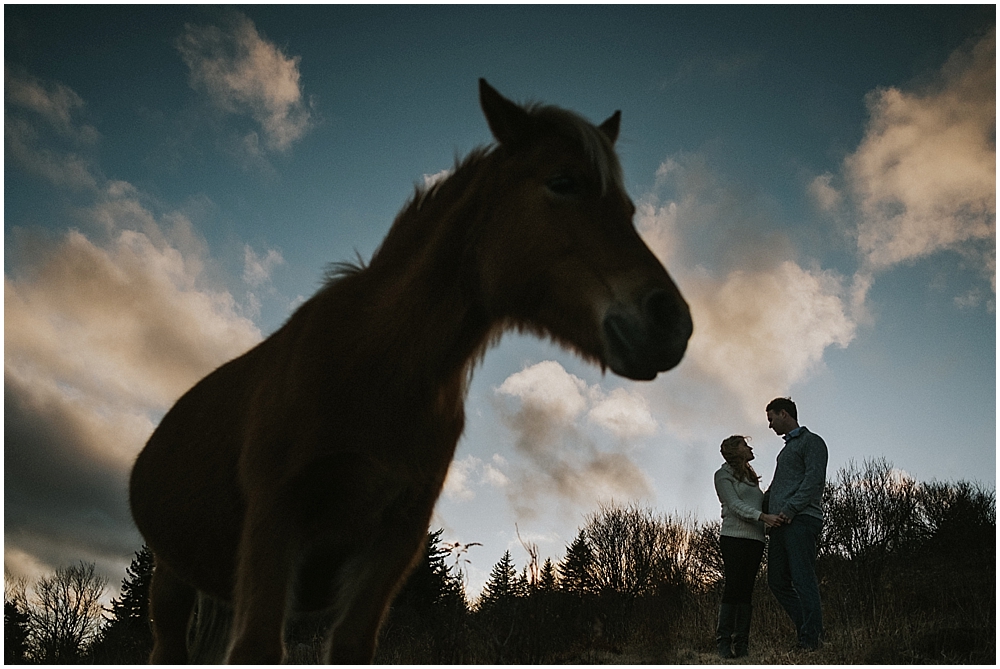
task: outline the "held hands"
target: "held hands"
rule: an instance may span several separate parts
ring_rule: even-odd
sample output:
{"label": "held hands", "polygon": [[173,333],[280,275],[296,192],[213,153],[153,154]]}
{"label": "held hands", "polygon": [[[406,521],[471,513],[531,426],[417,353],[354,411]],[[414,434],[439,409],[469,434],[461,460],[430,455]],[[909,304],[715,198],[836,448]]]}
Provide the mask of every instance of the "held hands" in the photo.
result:
{"label": "held hands", "polygon": [[759,520],[763,521],[768,528],[775,528],[792,522],[783,513],[777,514],[760,513]]}

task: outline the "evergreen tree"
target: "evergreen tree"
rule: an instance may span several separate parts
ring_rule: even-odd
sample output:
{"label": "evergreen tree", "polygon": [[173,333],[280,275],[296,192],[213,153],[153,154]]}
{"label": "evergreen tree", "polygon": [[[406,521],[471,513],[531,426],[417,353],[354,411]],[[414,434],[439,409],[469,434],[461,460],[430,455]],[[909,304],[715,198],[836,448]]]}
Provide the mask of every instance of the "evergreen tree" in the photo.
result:
{"label": "evergreen tree", "polygon": [[515,582],[514,593],[514,597],[523,597],[528,596],[536,589],[537,581],[534,581],[529,574],[527,566],[525,566]]}
{"label": "evergreen tree", "polygon": [[521,595],[526,587],[527,573],[519,574],[515,567],[509,549],[503,555],[499,562],[495,564],[485,585],[478,604],[477,619],[477,635],[482,641],[487,650],[486,661],[493,664],[502,664],[513,663],[515,658],[521,657],[528,630],[526,626],[531,622],[524,616],[526,604],[531,601]]}
{"label": "evergreen tree", "polygon": [[20,609],[16,601],[5,599],[4,608],[4,664],[18,664],[28,662],[26,657],[29,615]]}
{"label": "evergreen tree", "polygon": [[541,569],[538,585],[538,589],[543,592],[554,592],[557,588],[557,578],[556,569],[550,558],[546,558]]}
{"label": "evergreen tree", "polygon": [[441,547],[440,542],[443,529],[428,533],[424,556],[416,566],[401,589],[394,601],[394,607],[407,606],[429,614],[434,607],[449,606],[465,609],[464,591],[460,577],[452,574],[445,560],[451,552]]}
{"label": "evergreen tree", "polygon": [[148,608],[149,590],[154,564],[153,554],[147,546],[143,545],[126,569],[127,576],[122,582],[120,597],[111,600],[111,609],[104,609],[110,615],[105,618],[105,624],[100,637],[92,650],[92,659],[102,663],[133,663],[146,662],[152,647],[152,636],[150,628]]}
{"label": "evergreen tree", "polygon": [[593,591],[593,583],[592,572],[594,560],[593,554],[588,544],[583,530],[580,530],[574,540],[567,549],[566,556],[559,566],[559,580],[561,589],[578,594],[585,594]]}
{"label": "evergreen tree", "polygon": [[519,589],[518,576],[509,550],[507,549],[499,562],[493,568],[481,596],[479,605],[481,610],[487,610],[499,604],[507,603],[517,598]]}
{"label": "evergreen tree", "polygon": [[462,577],[447,565],[447,559],[452,553],[452,547],[442,547],[440,541],[443,530],[428,533],[423,555],[395,597],[386,623],[383,627],[376,658],[377,663],[397,663],[404,660],[424,664],[455,664],[464,661],[464,646],[463,641],[468,610]]}

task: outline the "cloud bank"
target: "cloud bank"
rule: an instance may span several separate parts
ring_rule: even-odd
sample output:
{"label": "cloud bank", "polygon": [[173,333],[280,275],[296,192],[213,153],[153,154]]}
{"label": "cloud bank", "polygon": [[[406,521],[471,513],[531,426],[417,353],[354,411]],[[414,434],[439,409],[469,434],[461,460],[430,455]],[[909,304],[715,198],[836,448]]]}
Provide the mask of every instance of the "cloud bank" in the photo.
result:
{"label": "cloud bank", "polygon": [[[7,238],[10,261],[4,275],[4,406],[5,564],[15,572],[31,576],[81,559],[94,561],[114,584],[141,540],[132,523],[127,503],[127,480],[131,464],[160,417],[181,394],[212,369],[257,343],[262,335],[230,293],[210,279],[208,246],[183,211],[157,212],[138,189],[124,181],[107,181],[87,160],[51,141],[51,133],[72,135],[84,127],[75,116],[84,105],[75,93],[63,85],[8,78],[9,103],[5,134],[20,137],[21,166],[49,183],[56,192],[72,190],[87,203],[75,209],[66,231],[58,234],[14,228]],[[270,253],[260,258],[249,272],[255,281],[280,260]],[[70,166],[80,178],[70,183],[63,176]],[[30,170],[43,162],[53,170]]]}
{"label": "cloud bank", "polygon": [[[825,351],[830,346],[846,347],[855,335],[856,325],[849,312],[845,278],[812,262],[801,264],[791,258],[792,250],[788,240],[773,233],[748,231],[768,229],[754,221],[765,216],[752,202],[740,203],[730,187],[714,178],[697,156],[680,156],[666,160],[658,172],[657,190],[640,201],[636,217],[637,229],[677,282],[689,303],[696,327],[681,367],[665,376],[672,387],[675,381],[686,389],[674,400],[657,393],[656,405],[667,410],[666,422],[682,434],[719,416],[743,416],[749,420],[758,420],[764,404],[775,396],[783,395],[820,365]],[[707,245],[713,254],[699,256],[697,249],[705,247],[705,230],[713,231]],[[714,267],[704,262],[714,256]],[[659,191],[670,191],[671,197],[660,195]]]}
{"label": "cloud bank", "polygon": [[255,325],[240,314],[230,293],[202,285],[199,259],[187,259],[175,245],[158,244],[142,232],[122,228],[103,246],[75,230],[55,239],[25,238],[16,250],[18,277],[5,277],[5,546],[19,548],[52,568],[82,557],[98,561],[129,555],[139,543],[127,507],[127,476],[134,458],[164,411],[186,390],[209,371],[255,344],[262,337]]}

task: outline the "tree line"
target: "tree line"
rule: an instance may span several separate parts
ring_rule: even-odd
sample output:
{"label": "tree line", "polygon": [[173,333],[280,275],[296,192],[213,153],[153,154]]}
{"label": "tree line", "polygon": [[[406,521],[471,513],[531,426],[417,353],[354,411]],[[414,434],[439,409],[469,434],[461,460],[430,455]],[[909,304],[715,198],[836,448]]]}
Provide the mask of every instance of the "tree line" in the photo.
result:
{"label": "tree line", "polygon": [[[495,564],[480,595],[470,599],[463,575],[470,545],[442,543],[440,530],[428,534],[424,556],[395,599],[380,636],[377,663],[547,663],[649,659],[671,662],[694,661],[681,653],[711,652],[713,619],[721,594],[722,562],[718,539],[721,522],[666,515],[635,505],[604,505],[588,516],[560,559],[540,558],[537,545],[522,543],[525,556],[519,569],[510,550]],[[824,496],[825,526],[819,542],[818,566],[832,656],[816,661],[878,663],[929,661],[993,663],[995,659],[995,491],[973,483],[920,483],[901,475],[883,458],[841,468],[827,484]],[[61,569],[29,586],[7,575],[5,582],[5,663],[138,663],[146,661],[151,646],[147,602],[153,555],[142,546],[126,571],[119,596],[106,609],[100,605],[107,583],[85,562]],[[292,622],[286,633],[291,662],[317,662],[325,621],[315,617]],[[755,625],[771,629],[786,624],[769,596],[761,573],[755,598]],[[758,654],[770,652],[767,645],[757,651],[759,662],[781,660]]]}

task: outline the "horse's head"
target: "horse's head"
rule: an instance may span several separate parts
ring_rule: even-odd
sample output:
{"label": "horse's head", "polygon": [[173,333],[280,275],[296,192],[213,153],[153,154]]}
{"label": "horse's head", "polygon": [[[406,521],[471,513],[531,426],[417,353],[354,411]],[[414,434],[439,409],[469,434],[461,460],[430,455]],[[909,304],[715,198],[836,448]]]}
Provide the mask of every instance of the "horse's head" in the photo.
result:
{"label": "horse's head", "polygon": [[620,112],[596,127],[575,114],[553,107],[522,107],[506,99],[480,79],[480,103],[498,145],[492,153],[490,216],[476,235],[479,272],[488,311],[518,327],[548,335],[625,378],[648,380],[680,363],[693,329],[689,308],[667,272],[638,235],[631,219],[636,209],[624,189],[621,168],[613,148],[619,130]]}

